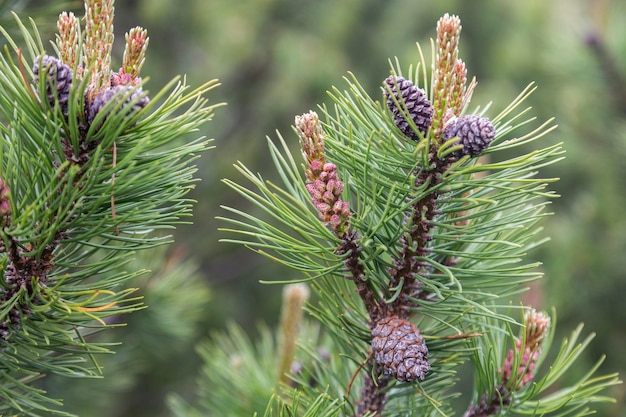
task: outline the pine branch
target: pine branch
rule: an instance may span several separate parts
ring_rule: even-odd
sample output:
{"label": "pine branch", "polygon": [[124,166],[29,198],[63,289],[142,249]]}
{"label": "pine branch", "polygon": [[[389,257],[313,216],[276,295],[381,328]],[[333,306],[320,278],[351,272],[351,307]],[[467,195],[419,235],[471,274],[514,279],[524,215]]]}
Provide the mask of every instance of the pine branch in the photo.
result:
{"label": "pine branch", "polygon": [[77,377],[99,377],[102,373],[95,356],[111,352],[108,345],[85,341],[87,336],[108,327],[107,318],[145,308],[132,289],[123,287],[142,271],[116,269],[130,259],[133,250],[149,249],[171,241],[161,230],[172,228],[190,214],[192,202],[184,197],[193,186],[195,168],[192,163],[199,153],[209,149],[209,141],[201,137],[183,144],[174,144],[179,137],[195,133],[199,126],[211,119],[214,108],[204,96],[218,84],[211,81],[193,91],[176,78],[150,100],[137,70],[147,47],[147,37],[137,51],[138,39],[146,34],[138,31],[131,39],[136,51],[127,64],[133,74],[118,72],[118,77],[111,77],[109,67],[112,32],[113,2],[86,2],[87,26],[83,34],[77,26],[80,21],[64,12],[59,19],[59,35],[56,51],[60,56],[74,61],[69,63],[45,53],[37,28],[31,20],[29,27],[15,17],[22,36],[22,48],[2,29],[9,47],[0,58],[0,116],[3,120],[0,177],[2,220],[0,261],[4,274],[0,287],[0,344],[4,353],[0,361],[3,377],[15,387],[1,394],[0,411],[18,412],[35,415],[36,411],[62,412],[48,407],[55,404],[27,386],[38,376],[49,373]]}
{"label": "pine branch", "polygon": [[[620,383],[616,374],[594,376],[602,362],[598,361],[577,383],[570,387],[555,388],[553,384],[574,365],[577,358],[591,341],[595,335],[591,335],[581,342],[577,342],[582,330],[582,325],[573,331],[569,339],[564,339],[554,361],[548,365],[548,369],[542,373],[540,368],[548,355],[555,334],[555,323],[550,324],[550,318],[543,314],[531,310],[525,313],[523,324],[526,328],[519,337],[512,334],[496,336],[490,340],[476,340],[481,347],[476,352],[488,353],[484,355],[474,355],[473,359],[479,375],[489,375],[489,382],[478,382],[486,390],[479,399],[471,404],[463,417],[493,416],[503,412],[517,413],[527,415],[558,413],[553,415],[588,415],[590,402],[614,402],[612,398],[595,395],[613,385]],[[507,350],[506,354],[486,346],[504,346],[509,341],[513,341],[514,349]],[[502,364],[495,369],[494,364]]]}
{"label": "pine branch", "polygon": [[[357,416],[400,415],[451,415],[457,367],[469,358],[473,361],[477,386],[466,416],[493,415],[509,410],[529,413],[531,384],[549,343],[515,336],[511,328],[518,325],[501,299],[523,292],[525,283],[540,278],[536,263],[525,261],[527,252],[545,241],[539,235],[548,200],[557,196],[546,188],[555,178],[540,178],[539,171],[563,158],[561,144],[538,145],[539,140],[556,128],[550,120],[538,123],[522,105],[534,90],[532,84],[499,113],[488,119],[489,106],[470,113],[468,104],[477,82],[467,83],[467,71],[458,54],[459,18],[446,15],[439,21],[431,77],[427,75],[424,55],[418,50],[420,61],[404,75],[397,61],[382,86],[382,102],[372,97],[351,73],[345,91],[333,87],[329,94],[333,106],[321,106],[321,119],[313,111],[297,117],[295,127],[301,143],[304,167],[297,165],[286,141],[279,135],[277,144],[270,142],[270,151],[282,184],[267,183],[240,164],[236,167],[251,184],[250,189],[229,179],[224,182],[268,215],[259,217],[226,206],[231,217],[221,218],[234,227],[222,230],[238,236],[225,240],[246,245],[261,254],[305,273],[320,301],[308,310],[328,331],[337,353],[353,370],[343,384],[331,384],[329,394],[345,401],[344,414]],[[588,404],[604,400],[594,394],[618,382],[614,376],[589,378],[588,390],[583,391]],[[533,414],[550,413],[557,402],[537,400]],[[292,388],[313,399],[309,386]],[[564,362],[570,366],[576,360],[573,354]],[[504,350],[512,340],[515,348]]]}
{"label": "pine branch", "polygon": [[[54,375],[48,376],[38,385],[47,390],[50,398],[62,398],[65,411],[82,415],[94,415],[110,409],[113,403],[118,410],[127,408],[139,398],[151,395],[145,389],[152,383],[165,378],[169,381],[183,384],[188,381],[184,367],[179,366],[181,359],[188,357],[197,341],[197,334],[204,325],[207,300],[211,299],[208,287],[197,267],[180,249],[162,246],[153,250],[136,252],[132,261],[117,268],[119,272],[149,270],[124,285],[139,288],[135,295],[140,295],[147,308],[127,316],[111,316],[105,320],[108,326],[117,326],[114,331],[101,331],[87,338],[92,343],[97,340],[99,344],[108,346],[115,354],[97,355],[97,363],[105,372],[104,378],[84,380],[70,379]],[[164,399],[155,398],[146,406],[150,409],[163,408]]]}

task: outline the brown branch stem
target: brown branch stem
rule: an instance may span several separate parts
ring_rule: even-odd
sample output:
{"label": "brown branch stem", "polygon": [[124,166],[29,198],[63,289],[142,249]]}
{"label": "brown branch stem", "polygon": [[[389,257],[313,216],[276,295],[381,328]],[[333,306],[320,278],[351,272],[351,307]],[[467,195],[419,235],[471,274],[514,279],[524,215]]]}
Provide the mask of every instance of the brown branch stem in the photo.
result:
{"label": "brown branch stem", "polygon": [[441,192],[432,189],[441,182],[441,174],[448,168],[448,163],[437,158],[435,148],[430,153],[430,159],[435,167],[429,170],[421,169],[416,176],[416,188],[424,184],[429,184],[426,195],[412,205],[410,211],[405,214],[405,219],[407,231],[400,237],[401,248],[398,256],[394,258],[394,266],[389,269],[390,279],[389,289],[402,285],[401,293],[391,305],[392,311],[400,317],[408,319],[411,314],[411,309],[415,303],[410,299],[421,298],[421,285],[420,277],[424,277],[429,273],[427,267],[419,258],[426,256],[430,253],[429,245],[432,238],[431,231],[432,221],[438,213],[437,202]]}
{"label": "brown branch stem", "polygon": [[493,393],[485,393],[481,398],[478,404],[471,404],[462,417],[490,417],[498,414],[502,407],[510,404],[512,399],[511,394],[504,386],[497,386]]}
{"label": "brown branch stem", "polygon": [[[386,394],[385,389],[391,381],[391,377],[383,374],[381,370],[375,369],[374,376],[370,373],[367,373],[364,377],[364,384],[361,390],[360,400],[357,404],[357,417],[361,417],[368,413],[375,412],[374,417],[380,417],[384,408],[386,400]],[[370,359],[370,366],[375,366],[373,359]]]}
{"label": "brown branch stem", "polygon": [[370,327],[372,328],[379,319],[385,316],[387,306],[382,302],[378,300],[374,291],[368,282],[365,276],[365,269],[359,258],[362,249],[357,240],[356,232],[350,230],[343,234],[342,244],[337,248],[337,253],[341,255],[347,255],[344,261],[344,263],[349,274],[347,278],[352,280],[356,284],[357,291],[367,310],[370,318]]}

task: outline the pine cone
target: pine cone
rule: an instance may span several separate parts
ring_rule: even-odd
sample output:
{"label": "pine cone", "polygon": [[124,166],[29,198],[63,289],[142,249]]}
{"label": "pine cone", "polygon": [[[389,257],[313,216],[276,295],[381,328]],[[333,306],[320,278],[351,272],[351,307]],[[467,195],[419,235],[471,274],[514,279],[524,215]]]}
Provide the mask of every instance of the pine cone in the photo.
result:
{"label": "pine cone", "polygon": [[11,215],[11,207],[9,199],[10,190],[5,181],[0,177],[0,227],[4,226],[10,222],[9,216]]}
{"label": "pine cone", "polygon": [[471,157],[475,157],[481,154],[489,145],[494,138],[495,134],[495,128],[488,118],[475,115],[467,115],[451,119],[446,125],[444,129],[444,142],[456,137],[460,138],[457,143],[464,147],[450,154],[455,157],[460,158],[465,155],[469,155]]}
{"label": "pine cone", "polygon": [[36,86],[39,83],[40,69],[45,73],[46,79],[46,89],[47,99],[51,106],[54,106],[57,100],[64,115],[68,116],[68,104],[70,91],[72,82],[73,72],[71,68],[60,60],[54,57],[47,55],[43,55],[35,59],[33,67],[34,78],[33,81]]}
{"label": "pine cone", "polygon": [[[130,114],[144,108],[149,102],[149,97],[145,94],[141,88],[121,85],[117,85],[106,88],[96,95],[90,103],[86,103],[86,112],[88,124],[91,124],[97,115],[108,102],[114,98],[123,99],[125,100],[123,105],[119,108],[118,112],[126,112],[126,114]],[[128,94],[131,89],[132,92],[129,96]]]}
{"label": "pine cone", "polygon": [[377,363],[383,367],[383,372],[394,377],[401,382],[411,382],[417,379],[423,380],[430,367],[427,357],[428,349],[416,326],[408,321],[397,316],[391,316],[379,320],[372,332],[372,347]]}
{"label": "pine cone", "polygon": [[[412,82],[402,77],[389,76],[384,82],[389,87],[384,89],[384,95],[386,99],[387,106],[393,115],[395,124],[402,132],[406,136],[415,141],[419,140],[418,134],[413,130],[403,114],[405,112],[402,103],[406,106],[406,109],[418,130],[425,135],[431,125],[433,112],[433,108],[426,95],[425,91],[413,85]],[[389,91],[394,94],[392,98],[389,94]],[[396,102],[400,104],[399,108]]]}

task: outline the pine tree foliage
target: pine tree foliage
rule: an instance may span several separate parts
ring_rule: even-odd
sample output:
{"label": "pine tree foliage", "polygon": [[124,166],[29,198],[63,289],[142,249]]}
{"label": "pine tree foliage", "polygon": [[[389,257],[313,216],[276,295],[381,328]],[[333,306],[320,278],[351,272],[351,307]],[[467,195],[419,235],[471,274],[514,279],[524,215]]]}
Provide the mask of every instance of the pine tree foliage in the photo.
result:
{"label": "pine tree foliage", "polygon": [[175,386],[179,392],[186,381],[191,382],[187,377],[191,365],[185,362],[197,341],[197,333],[205,326],[207,301],[210,297],[205,279],[192,261],[183,259],[184,253],[163,246],[151,250],[138,252],[132,263],[120,267],[120,271],[147,268],[151,273],[145,274],[130,282],[130,286],[139,288],[138,292],[147,308],[128,316],[116,318],[118,322],[124,321],[126,326],[98,334],[96,339],[101,343],[116,343],[115,354],[99,357],[98,363],[104,371],[105,378],[91,379],[78,381],[60,376],[48,376],[42,384],[52,398],[63,398],[64,410],[80,416],[121,415],[128,408],[139,402],[138,398],[152,398],[148,404],[141,402],[143,414],[150,414],[163,409],[164,404],[149,391],[160,385]]}
{"label": "pine tree foliage", "polygon": [[[231,225],[222,231],[236,235],[223,240],[240,244],[302,273],[318,297],[306,308],[323,328],[331,360],[321,360],[314,341],[303,336],[296,360],[307,364],[308,373],[289,371],[290,383],[280,383],[276,361],[258,361],[252,349],[232,351],[236,346],[213,345],[204,356],[211,375],[201,395],[210,398],[217,385],[226,384],[241,394],[264,384],[266,395],[272,397],[264,415],[455,416],[451,400],[458,396],[459,366],[469,361],[474,371],[474,391],[463,417],[499,415],[588,415],[596,402],[611,401],[598,393],[619,382],[616,375],[596,376],[596,365],[574,386],[555,388],[555,383],[592,339],[581,339],[580,327],[562,344],[553,363],[544,363],[551,350],[555,318],[526,306],[510,308],[510,297],[524,290],[524,284],[541,277],[537,263],[525,261],[526,253],[546,240],[538,235],[549,199],[556,196],[547,187],[556,178],[541,178],[539,170],[564,158],[561,144],[542,144],[540,140],[556,127],[551,120],[537,122],[523,103],[536,88],[531,85],[498,113],[489,106],[471,109],[469,103],[476,81],[467,82],[467,71],[458,51],[460,20],[447,14],[438,23],[429,72],[420,47],[417,62],[405,71],[397,60],[391,64],[391,76],[373,96],[350,73],[345,91],[334,87],[329,93],[332,104],[320,107],[321,119],[315,111],[296,117],[295,130],[299,137],[304,160],[291,154],[289,142],[278,133],[278,141],[267,140],[281,183],[268,182],[239,162],[236,166],[249,185],[228,179],[224,182],[266,214],[259,217],[233,207],[225,207],[229,214],[221,219]],[[224,382],[237,372],[227,367],[220,370],[213,358],[220,351],[239,356],[244,368],[274,376],[272,388],[268,381],[234,384]],[[371,340],[391,318],[395,324],[409,320],[413,325],[384,330],[384,345]],[[260,415],[264,411],[249,402],[247,409],[229,415]],[[407,373],[401,365],[411,367],[418,363],[427,374]],[[220,397],[224,403],[216,410],[225,410],[237,400]],[[433,105],[432,120],[425,118],[427,105]],[[211,399],[203,412],[213,412]]]}
{"label": "pine tree foliage", "polygon": [[149,249],[171,242],[166,232],[189,217],[192,201],[185,197],[194,184],[194,159],[211,146],[203,136],[183,142],[177,140],[195,132],[212,117],[214,108],[204,96],[217,85],[215,79],[193,90],[178,78],[149,97],[139,73],[148,42],[145,31],[131,30],[127,36],[127,49],[119,72],[110,71],[114,1],[89,0],[85,2],[86,20],[84,31],[73,13],[59,15],[57,41],[46,49],[34,22],[15,19],[21,35],[17,40],[1,27],[7,46],[0,57],[0,126],[1,142],[0,189],[1,198],[0,265],[4,273],[0,285],[0,414],[38,415],[61,412],[59,402],[46,397],[43,391],[32,386],[32,382],[48,374],[77,378],[98,378],[103,374],[97,356],[110,353],[114,343],[91,341],[90,336],[119,323],[119,316],[145,307],[133,288],[127,288],[129,280],[146,271],[130,266],[135,251]]}

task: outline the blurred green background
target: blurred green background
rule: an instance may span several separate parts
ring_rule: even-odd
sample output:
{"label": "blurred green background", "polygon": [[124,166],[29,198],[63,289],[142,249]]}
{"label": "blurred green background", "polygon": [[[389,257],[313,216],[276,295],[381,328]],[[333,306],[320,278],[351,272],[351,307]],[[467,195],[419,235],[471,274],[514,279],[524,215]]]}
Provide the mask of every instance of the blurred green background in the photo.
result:
{"label": "blurred green background", "polygon": [[[266,145],[266,135],[275,137],[276,128],[298,145],[291,128],[294,117],[327,101],[325,92],[333,85],[343,87],[342,77],[351,70],[373,96],[389,72],[388,59],[397,56],[405,67],[417,60],[416,41],[428,52],[438,18],[446,12],[460,15],[463,27],[460,55],[479,82],[471,104],[493,102],[492,115],[504,107],[532,80],[540,89],[527,101],[540,121],[554,116],[560,128],[544,140],[565,143],[567,160],[542,172],[545,177],[561,177],[553,187],[562,197],[550,206],[555,214],[545,220],[545,234],[553,239],[530,256],[543,262],[546,278],[527,292],[525,301],[541,309],[557,308],[559,334],[565,336],[580,322],[585,322],[585,331],[598,334],[580,365],[581,373],[604,354],[608,355],[601,370],[626,375],[626,303],[626,139],[626,2],[622,0],[524,0],[458,0],[422,1],[398,0],[237,0],[117,0],[115,21],[117,65],[122,56],[124,32],[137,25],[147,28],[151,40],[142,75],[151,77],[146,88],[155,91],[176,75],[184,73],[192,86],[216,77],[223,83],[210,99],[227,102],[202,134],[215,138],[216,149],[200,158],[194,223],[176,230],[176,246],[160,256],[168,262],[139,284],[150,308],[127,318],[129,326],[109,332],[108,338],[125,341],[116,356],[105,360],[106,380],[96,381],[48,379],[45,386],[54,395],[64,398],[68,410],[84,416],[169,416],[164,400],[171,391],[192,398],[199,363],[193,346],[232,319],[253,333],[258,320],[277,321],[281,289],[258,281],[294,278],[297,274],[235,245],[218,243],[220,204],[246,208],[246,204],[220,182],[223,177],[240,179],[231,165],[239,160],[268,179],[274,175]],[[623,385],[611,393],[618,402],[601,410],[599,416],[625,416],[626,392]],[[53,8],[51,1],[31,1],[19,15],[24,16],[42,6]],[[58,13],[67,9],[60,7],[37,21],[48,25],[50,35]],[[71,9],[82,17],[82,3]]]}

